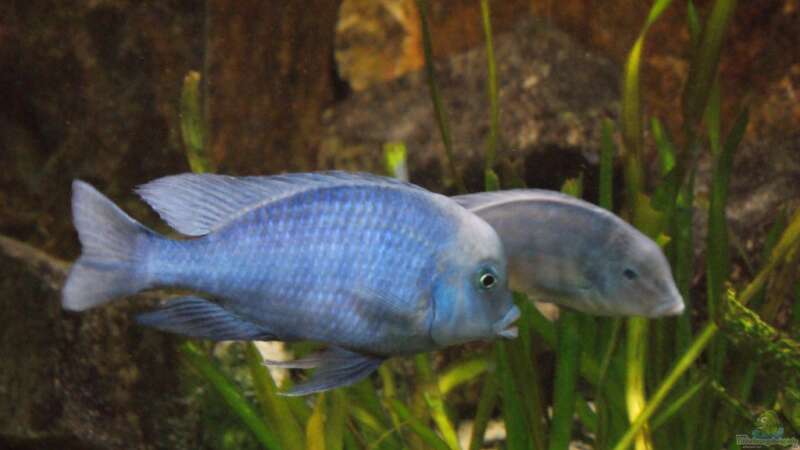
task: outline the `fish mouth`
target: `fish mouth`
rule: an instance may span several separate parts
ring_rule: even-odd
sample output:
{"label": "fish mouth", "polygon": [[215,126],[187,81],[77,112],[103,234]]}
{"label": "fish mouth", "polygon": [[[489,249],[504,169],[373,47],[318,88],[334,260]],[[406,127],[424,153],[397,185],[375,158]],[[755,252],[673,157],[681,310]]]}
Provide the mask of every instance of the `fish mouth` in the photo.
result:
{"label": "fish mouth", "polygon": [[517,306],[513,306],[504,316],[502,319],[495,323],[494,330],[497,335],[506,339],[515,339],[518,335],[518,328],[512,325],[521,315],[519,308]]}
{"label": "fish mouth", "polygon": [[685,309],[685,305],[680,297],[678,297],[677,300],[673,300],[666,304],[660,305],[651,312],[650,317],[655,317],[674,316],[679,315],[683,313]]}

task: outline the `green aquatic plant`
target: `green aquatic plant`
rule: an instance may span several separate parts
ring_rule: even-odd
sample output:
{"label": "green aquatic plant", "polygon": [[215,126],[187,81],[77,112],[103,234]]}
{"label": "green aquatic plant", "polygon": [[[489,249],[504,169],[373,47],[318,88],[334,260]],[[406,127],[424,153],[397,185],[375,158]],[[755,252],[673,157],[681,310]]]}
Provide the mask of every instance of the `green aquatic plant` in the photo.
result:
{"label": "green aquatic plant", "polygon": [[214,172],[215,167],[207,152],[206,139],[207,135],[201,91],[201,77],[199,72],[191,71],[185,76],[182,88],[180,106],[181,122],[181,137],[186,149],[186,153],[191,170],[196,173]]}
{"label": "green aquatic plant", "polygon": [[[182,351],[184,364],[211,386],[257,446],[269,449],[461,449],[456,431],[459,420],[472,419],[470,450],[481,449],[487,424],[495,417],[504,420],[507,450],[567,450],[572,440],[581,439],[599,450],[735,448],[733,435],[746,432],[757,412],[776,408],[793,427],[800,427],[800,396],[797,387],[798,336],[778,329],[772,321],[786,292],[794,292],[793,324],[800,323],[800,292],[791,270],[800,240],[800,213],[775,225],[767,242],[763,266],[753,269],[754,277],[738,286],[730,278],[732,262],[730,235],[724,215],[732,173],[732,159],[748,125],[746,106],[726,131],[720,111],[723,95],[717,77],[720,54],[736,1],[715,0],[705,20],[690,0],[686,4],[686,21],[692,46],[688,80],[682,92],[683,125],[675,135],[656,117],[644,117],[640,78],[648,30],[675,1],[655,0],[627,59],[622,79],[622,111],[618,122],[604,121],[601,130],[598,204],[613,210],[614,160],[619,150],[624,194],[617,211],[664,246],[689,312],[677,318],[655,320],[598,318],[564,309],[555,323],[544,317],[525,295],[514,294],[521,311],[518,340],[494,343],[486,352],[453,361],[437,372],[430,355],[416,355],[410,364],[388,363],[379,369],[378,387],[372,379],[307,400],[279,396],[292,380],[279,387],[262,363],[259,351],[252,342],[236,347],[243,356],[244,377],[231,377],[232,367],[199,344],[186,344]],[[484,162],[484,189],[497,190],[502,184],[495,171],[500,119],[496,67],[492,45],[490,1],[480,0],[481,20],[486,39],[489,109]],[[205,149],[206,134],[201,105],[201,81],[194,75],[187,77],[181,101],[183,139],[192,171],[214,171]],[[445,111],[433,68],[431,38],[427,23],[427,1],[418,0],[429,89],[444,146],[452,184],[463,191]],[[694,213],[700,209],[694,198],[696,161],[706,147],[713,163],[708,210],[708,235],[695,239],[692,227]],[[690,282],[695,275],[694,250],[698,242],[706,242],[706,317]],[[401,178],[407,175],[407,148],[399,141],[384,146],[386,173]],[[452,400],[464,386],[473,386],[477,403],[466,413],[452,409]],[[646,123],[657,155],[658,172],[654,177],[643,170],[647,154]],[[547,390],[542,355],[554,358],[552,391]],[[562,191],[581,197],[583,178],[565,180]],[[779,382],[757,385],[760,373],[780,377]],[[294,344],[290,348],[299,355],[310,351],[308,345]],[[231,448],[242,445],[242,435],[232,432]],[[613,136],[619,131],[622,146],[618,149]]]}
{"label": "green aquatic plant", "polygon": [[483,27],[487,58],[487,88],[489,99],[490,108],[489,113],[490,120],[488,137],[486,142],[484,180],[486,190],[489,191],[499,190],[499,179],[494,170],[494,168],[499,137],[499,112],[498,85],[496,65],[494,55],[490,7],[489,0],[480,0],[482,24]]}
{"label": "green aquatic plant", "polygon": [[434,109],[435,116],[446,153],[446,158],[455,185],[460,192],[467,192],[464,183],[455,163],[455,158],[449,124],[447,115],[437,81],[436,80],[435,67],[433,61],[432,39],[428,22],[428,4],[427,0],[415,0],[419,14],[422,34],[422,39],[425,62],[425,67],[430,94]]}
{"label": "green aquatic plant", "polygon": [[[242,392],[242,386],[228,374],[222,364],[201,346],[187,341],[182,348],[182,358],[186,366],[208,383],[252,435],[256,443],[267,450],[289,449],[426,448],[454,450],[460,448],[454,425],[447,412],[445,397],[489,370],[490,365],[486,358],[475,358],[454,363],[440,374],[434,373],[429,355],[417,355],[414,359],[419,379],[403,397],[412,407],[400,401],[394,375],[388,367],[382,367],[380,371],[383,388],[380,395],[368,380],[351,387],[317,396],[311,408],[302,398],[284,397],[278,393],[290,385],[277,386],[263,362],[263,358],[254,343],[244,343],[234,347],[244,354],[244,364],[249,375],[249,394]],[[181,116],[184,141],[191,168],[196,172],[211,172],[213,168],[204,153],[205,126],[200,110],[200,80],[193,74],[189,74],[184,85]],[[393,143],[385,147],[385,160],[388,173],[402,177],[406,165],[406,151],[403,143]],[[238,438],[224,440],[222,445],[243,446],[240,434],[229,431],[225,434]],[[295,350],[308,351],[296,345]],[[253,398],[259,407],[252,406]]]}

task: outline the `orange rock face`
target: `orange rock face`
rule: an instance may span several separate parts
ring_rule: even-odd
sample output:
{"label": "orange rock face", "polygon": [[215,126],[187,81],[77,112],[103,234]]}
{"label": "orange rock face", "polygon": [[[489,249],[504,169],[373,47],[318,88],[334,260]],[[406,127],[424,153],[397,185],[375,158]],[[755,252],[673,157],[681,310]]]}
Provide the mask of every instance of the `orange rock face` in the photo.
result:
{"label": "orange rock face", "polygon": [[[725,123],[730,123],[746,97],[752,107],[751,132],[789,132],[800,125],[796,104],[797,66],[800,62],[800,49],[797,39],[800,34],[799,0],[765,0],[757,2],[740,2],[726,41],[720,66]],[[336,45],[337,64],[340,75],[357,90],[420,68],[423,63],[419,25],[414,0],[345,0],[341,6]],[[533,1],[512,0],[491,3],[494,34],[506,31],[521,16],[532,14],[546,19],[589,48],[602,54],[622,65],[645,20],[651,3],[632,0],[609,0],[601,2],[591,0]],[[685,5],[674,2],[649,32],[643,64],[643,90],[647,104],[647,114],[663,118],[673,130],[680,126],[680,94],[687,75],[690,46]],[[478,1],[431,0],[430,19],[435,56],[442,57],[481,44],[483,38]],[[695,1],[704,20],[714,2],[709,0]]]}

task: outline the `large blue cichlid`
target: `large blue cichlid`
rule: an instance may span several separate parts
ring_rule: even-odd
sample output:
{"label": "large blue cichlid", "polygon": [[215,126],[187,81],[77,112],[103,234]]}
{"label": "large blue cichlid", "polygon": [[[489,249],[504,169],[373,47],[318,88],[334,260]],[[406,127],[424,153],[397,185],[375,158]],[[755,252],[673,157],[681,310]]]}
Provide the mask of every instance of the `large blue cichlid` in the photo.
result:
{"label": "large blue cichlid", "polygon": [[527,293],[535,300],[554,303],[592,314],[603,315],[659,317],[680,314],[684,309],[683,300],[673,280],[669,264],[658,245],[646,236],[615,215],[595,205],[558,192],[534,189],[521,189],[464,195],[453,197],[457,202],[482,218],[494,227],[503,242],[508,259],[509,284],[512,289]]}
{"label": "large blue cichlid", "polygon": [[83,310],[151,287],[181,287],[200,294],[171,300],[161,308],[138,316],[139,323],[167,331],[211,340],[312,340],[330,345],[324,353],[280,365],[297,368],[319,367],[311,379],[285,394],[302,395],[354,383],[372,373],[386,357],[421,352],[470,341],[517,336],[512,325],[519,315],[507,286],[505,258],[501,241],[491,226],[446,197],[400,181],[370,175],[330,172],[259,177],[183,174],[155,180],[138,188],[140,196],[186,239],[168,239],[136,222],[91,186],[78,180],[73,183],[73,217],[82,245],[82,254],[73,266],[63,291],[64,309]]}

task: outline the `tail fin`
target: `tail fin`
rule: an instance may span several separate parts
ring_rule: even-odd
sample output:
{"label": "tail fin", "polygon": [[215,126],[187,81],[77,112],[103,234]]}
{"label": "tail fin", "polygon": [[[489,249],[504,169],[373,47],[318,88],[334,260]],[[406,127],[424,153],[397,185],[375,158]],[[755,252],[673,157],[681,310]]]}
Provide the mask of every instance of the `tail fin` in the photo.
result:
{"label": "tail fin", "polygon": [[87,183],[75,179],[73,183],[72,206],[73,220],[78,232],[82,247],[82,254],[73,266],[62,292],[62,305],[65,309],[79,311],[91,308],[125,295],[129,295],[148,287],[148,280],[141,268],[142,257],[145,253],[148,241],[148,236],[154,233],[127,215],[107,198]]}

